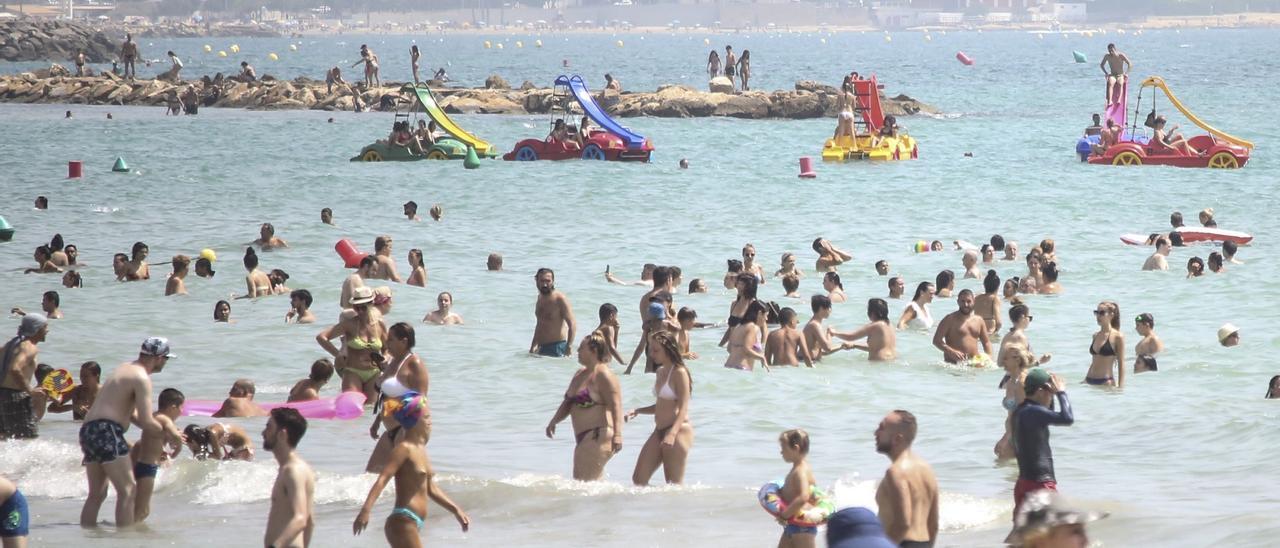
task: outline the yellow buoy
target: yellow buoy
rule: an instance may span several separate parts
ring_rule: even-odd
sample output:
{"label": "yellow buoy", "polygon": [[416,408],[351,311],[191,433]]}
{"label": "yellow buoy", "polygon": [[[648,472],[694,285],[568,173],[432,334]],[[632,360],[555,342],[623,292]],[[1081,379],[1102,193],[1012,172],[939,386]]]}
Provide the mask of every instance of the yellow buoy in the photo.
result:
{"label": "yellow buoy", "polygon": [[212,263],[216,262],[217,258],[215,253],[212,249],[206,248],[202,249],[199,256],[207,260]]}
{"label": "yellow buoy", "polygon": [[290,44],[289,49],[292,51],[296,51],[298,50],[298,46],[295,44]]}
{"label": "yellow buoy", "polygon": [[221,50],[218,52],[218,56],[224,58],[228,56],[226,51]]}
{"label": "yellow buoy", "polygon": [[483,46],[485,49],[489,49],[492,47],[492,43],[487,40],[483,42]]}
{"label": "yellow buoy", "polygon": [[496,46],[496,48],[500,50],[504,48],[504,45],[501,43],[497,43]]}
{"label": "yellow buoy", "polygon": [[540,39],[535,41],[535,47],[541,48],[543,45],[542,41]]}
{"label": "yellow buoy", "polygon": [[229,49],[234,53],[238,53],[240,51],[240,47],[236,44],[232,44]]}
{"label": "yellow buoy", "polygon": [[273,52],[268,54],[268,59],[272,60],[273,61],[277,61],[279,58],[277,54]]}
{"label": "yellow buoy", "polygon": [[884,39],[887,42],[891,42],[892,40],[891,36],[885,34]]}
{"label": "yellow buoy", "polygon": [[516,45],[517,48],[523,48],[523,44],[522,41],[516,41],[515,45]]}
{"label": "yellow buoy", "polygon": [[207,53],[212,52],[212,49],[210,45],[207,44],[203,46],[203,51]]}
{"label": "yellow buoy", "polygon": [[624,43],[621,39],[616,42],[616,46],[620,48],[623,47],[624,47]]}
{"label": "yellow buoy", "polygon": [[925,41],[930,41],[932,40],[932,36],[926,34],[924,37]]}
{"label": "yellow buoy", "polygon": [[708,38],[704,38],[704,45],[710,45],[711,43],[710,39]]}

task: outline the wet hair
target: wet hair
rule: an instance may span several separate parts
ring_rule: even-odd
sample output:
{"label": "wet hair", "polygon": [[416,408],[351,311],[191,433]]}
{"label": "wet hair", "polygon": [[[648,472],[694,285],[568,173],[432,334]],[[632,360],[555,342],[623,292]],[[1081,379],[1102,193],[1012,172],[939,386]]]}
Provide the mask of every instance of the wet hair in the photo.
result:
{"label": "wet hair", "polygon": [[148,245],[140,241],[134,243],[131,249],[131,259],[137,258],[140,253],[144,251],[149,251]]}
{"label": "wet hair", "polygon": [[882,259],[878,260],[874,263],[874,267],[878,270],[882,267],[887,267],[888,264],[886,260]]}
{"label": "wet hair", "polygon": [[361,261],[359,265],[359,269],[363,269],[375,266],[376,264],[376,258],[371,255],[366,255]]}
{"label": "wet hair", "polygon": [[316,382],[323,383],[327,383],[332,377],[334,373],[334,365],[328,358],[317,360],[313,363],[310,370],[309,379]]}
{"label": "wet hair", "polygon": [[190,257],[183,255],[175,255],[171,260],[174,272],[180,272],[188,269],[190,265]]}
{"label": "wet hair", "polygon": [[261,228],[265,230],[268,234],[273,235],[275,234],[275,229],[272,223],[267,223],[261,224]]}
{"label": "wet hair", "polygon": [[409,324],[405,322],[398,322],[390,327],[387,336],[406,341],[409,349],[415,348],[416,342],[416,335],[413,327]]}
{"label": "wet hair", "polygon": [[1135,323],[1141,323],[1146,324],[1154,328],[1155,324],[1154,316],[1149,313],[1142,313],[1135,317]]}
{"label": "wet hair", "polygon": [[325,207],[326,208],[322,208],[321,213],[323,215],[327,214],[331,216],[333,212],[331,208]]}
{"label": "wet hair", "polygon": [[779,323],[782,324],[786,324],[796,317],[796,313],[791,307],[782,308],[778,315]]}
{"label": "wet hair", "polygon": [[259,266],[259,259],[256,253],[252,247],[247,247],[243,259],[243,263],[246,270],[251,271],[255,269]]}
{"label": "wet hair", "polygon": [[825,295],[813,295],[811,298],[811,308],[814,313],[818,312],[821,309],[832,309],[832,304],[831,299]]}
{"label": "wet hair", "polygon": [[904,410],[894,410],[893,413],[900,419],[900,426],[903,437],[908,445],[913,443],[917,433],[918,425],[916,418],[912,413]]}
{"label": "wet hair", "polygon": [[995,294],[1000,290],[1001,284],[1001,279],[998,274],[994,269],[988,270],[983,282],[984,290],[986,294]]}
{"label": "wet hair", "polygon": [[780,434],[779,441],[789,447],[793,447],[799,450],[802,455],[807,455],[810,447],[810,438],[806,431],[802,429],[791,429]]}
{"label": "wet hair", "polygon": [[1238,244],[1233,241],[1227,240],[1222,243],[1222,252],[1225,258],[1231,258],[1237,253],[1238,249]]}
{"label": "wet hair", "polygon": [[487,270],[494,271],[501,270],[503,262],[503,258],[501,254],[495,253],[490,253],[487,259]]}
{"label": "wet hair", "polygon": [[754,274],[746,273],[741,273],[737,277],[735,281],[744,283],[743,296],[752,300],[756,299],[759,281]]}
{"label": "wet hair", "polygon": [[787,293],[791,293],[797,290],[799,286],[799,277],[792,275],[787,275],[782,278],[782,286]]}
{"label": "wet hair", "polygon": [[309,291],[305,289],[301,289],[297,290],[293,290],[290,294],[290,299],[301,299],[304,305],[304,309],[310,308],[313,302],[313,297]]}
{"label": "wet hair", "polygon": [[1059,273],[1056,262],[1054,261],[1047,261],[1041,265],[1041,272],[1046,282],[1052,283],[1057,281]]}
{"label": "wet hair", "polygon": [[[816,251],[820,253],[822,252],[822,248],[821,244],[824,238],[819,237],[814,240],[812,244],[812,248]],[[846,76],[846,81],[848,78]]]}
{"label": "wet hair", "polygon": [[386,248],[389,243],[390,243],[391,237],[384,235],[375,238],[375,243],[374,247],[376,253]]}
{"label": "wet hair", "polygon": [[160,392],[158,399],[158,408],[161,410],[174,406],[182,406],[185,401],[185,396],[181,391],[175,388],[166,388]]}
{"label": "wet hair", "polygon": [[1199,265],[1201,273],[1204,271],[1205,265],[1204,260],[1197,256],[1189,259],[1187,265],[1188,270],[1191,270],[1191,265],[1195,264]]}
{"label": "wet hair", "polygon": [[51,249],[46,245],[41,245],[36,248],[34,253],[37,255],[42,256],[47,260],[51,257]]}
{"label": "wet hair", "polygon": [[1271,387],[1276,384],[1277,380],[1280,380],[1280,375],[1274,375],[1268,383],[1267,392],[1265,398],[1268,399],[1276,399],[1272,394]]}
{"label": "wet hair", "polygon": [[600,321],[604,321],[611,317],[616,316],[618,311],[615,305],[608,303],[604,303],[599,308],[598,313]]}
{"label": "wet hair", "polygon": [[228,309],[228,316],[229,318],[230,304],[227,300],[220,300],[215,303],[213,310],[213,316],[215,320],[218,320],[218,315],[219,315],[218,311],[221,306],[225,304]]}
{"label": "wet hair", "polygon": [[296,409],[285,407],[271,408],[270,415],[270,419],[274,420],[277,428],[283,430],[287,433],[287,440],[291,448],[296,448],[306,431],[307,427],[307,421]]}
{"label": "wet hair", "polygon": [[887,282],[887,286],[891,289],[894,285],[895,281],[903,282],[905,285],[905,282],[901,276],[892,276]]}
{"label": "wet hair", "polygon": [[989,244],[984,244],[980,247],[979,254],[985,254],[990,251],[990,252],[994,253],[994,248]]}
{"label": "wet hair", "polygon": [[60,233],[54,235],[48,245],[49,249],[53,252],[62,251],[64,247],[64,239]]}
{"label": "wet hair", "polygon": [[1215,250],[1208,255],[1208,266],[1210,270],[1216,272],[1221,270],[1224,262],[1223,255]]}
{"label": "wet hair", "polygon": [[741,273],[743,269],[743,264],[741,260],[735,259],[729,259],[727,263],[728,265],[728,273]]}
{"label": "wet hair", "polygon": [[1112,301],[1103,301],[1098,305],[1100,309],[1108,309],[1112,312],[1111,325],[1114,329],[1120,329],[1120,310],[1118,304]]}
{"label": "wet hair", "polygon": [[82,364],[82,369],[86,369],[90,372],[96,377],[101,378],[101,366],[95,361],[87,361]]}
{"label": "wet hair", "polygon": [[948,288],[953,287],[954,283],[955,275],[953,271],[949,269],[944,269],[936,275],[935,286],[937,288]]}
{"label": "wet hair", "polygon": [[1040,242],[1039,246],[1042,251],[1046,254],[1053,254],[1055,247],[1055,242],[1051,239],[1045,239]]}
{"label": "wet hair", "polygon": [[1172,246],[1177,247],[1184,247],[1184,240],[1182,234],[1176,231],[1174,231],[1169,233],[1168,237]]}
{"label": "wet hair", "polygon": [[670,268],[666,266],[658,266],[653,268],[652,275],[653,283],[655,288],[667,285],[670,281],[672,277]]}
{"label": "wet hair", "polygon": [[78,288],[83,287],[83,281],[82,276],[77,270],[68,270],[64,275],[64,285],[68,287],[73,287]]}
{"label": "wet hair", "polygon": [[1011,323],[1015,324],[1025,317],[1029,315],[1029,307],[1024,304],[1016,304],[1010,308],[1008,313]]}
{"label": "wet hair", "polygon": [[1005,241],[1003,237],[998,234],[994,234],[990,239],[990,244],[995,251],[1004,251],[1005,245]]}
{"label": "wet hair", "polygon": [[56,309],[60,304],[60,298],[59,294],[55,291],[50,290],[43,293],[42,297],[50,301]]}
{"label": "wet hair", "polygon": [[281,269],[272,269],[269,274],[269,280],[272,287],[285,284],[290,277],[287,273]]}
{"label": "wet hair", "polygon": [[843,290],[843,286],[839,274],[833,271],[829,271],[824,274],[824,281],[830,281],[837,287]]}
{"label": "wet hair", "polygon": [[872,298],[868,300],[867,309],[868,314],[872,321],[880,321],[889,322],[889,311],[887,302],[883,299],[877,298]]}
{"label": "wet hair", "polygon": [[409,209],[413,212],[416,212],[418,209],[418,205],[416,201],[410,200],[404,204],[404,207]]}
{"label": "wet hair", "polygon": [[1182,213],[1178,211],[1174,211],[1170,216],[1170,221],[1171,227],[1176,228],[1184,226],[1184,222]]}
{"label": "wet hair", "polygon": [[535,275],[535,279],[541,278],[545,274],[550,274],[553,281],[555,279],[555,275],[553,270],[549,268],[540,268],[536,271]]}
{"label": "wet hair", "polygon": [[681,307],[676,316],[678,321],[693,320],[697,318],[696,310],[688,307]]}
{"label": "wet hair", "polygon": [[598,331],[594,331],[585,337],[585,342],[588,348],[592,350],[597,361],[607,363],[610,359],[610,346],[608,341],[602,333]]}
{"label": "wet hair", "polygon": [[927,293],[930,289],[934,287],[933,283],[925,281],[918,284],[912,299],[914,301],[919,300],[921,296]]}
{"label": "wet hair", "polygon": [[695,288],[702,282],[701,278],[695,278],[689,282],[688,290],[691,295],[695,292]]}

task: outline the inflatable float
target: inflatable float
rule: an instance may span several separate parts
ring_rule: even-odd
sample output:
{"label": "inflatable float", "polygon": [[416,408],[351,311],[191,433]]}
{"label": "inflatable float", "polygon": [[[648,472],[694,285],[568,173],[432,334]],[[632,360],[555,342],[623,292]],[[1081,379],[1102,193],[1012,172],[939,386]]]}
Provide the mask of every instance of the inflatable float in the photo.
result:
{"label": "inflatable float", "polygon": [[[797,514],[788,520],[788,524],[807,527],[814,527],[824,524],[835,510],[834,504],[829,496],[816,486],[812,486],[811,499],[817,501],[810,508]],[[765,483],[758,492],[758,499],[763,509],[773,517],[777,518],[786,512],[787,502],[780,497],[781,481]]]}
{"label": "inflatable float", "polygon": [[[272,409],[284,407],[296,409],[303,416],[309,419],[333,419],[348,420],[360,417],[363,413],[363,405],[366,399],[365,395],[359,392],[347,391],[333,397],[301,402],[285,403],[259,403],[260,407],[268,411]],[[189,400],[183,404],[183,416],[211,416],[222,407],[222,400]]]}
{"label": "inflatable float", "polygon": [[338,241],[335,245],[335,250],[342,260],[345,268],[358,268],[363,259],[368,256],[368,253],[360,252],[352,240],[345,238]]}
{"label": "inflatable float", "polygon": [[[1218,243],[1228,241],[1241,245],[1247,245],[1252,241],[1253,236],[1244,232],[1204,227],[1180,227],[1174,230],[1181,235],[1184,243],[1214,242]],[[1149,236],[1140,234],[1123,234],[1120,238],[1123,243],[1130,245],[1154,245],[1147,243]]]}
{"label": "inflatable float", "polygon": [[955,56],[958,61],[967,66],[971,66],[974,64],[974,60],[969,56],[962,51],[958,51]]}

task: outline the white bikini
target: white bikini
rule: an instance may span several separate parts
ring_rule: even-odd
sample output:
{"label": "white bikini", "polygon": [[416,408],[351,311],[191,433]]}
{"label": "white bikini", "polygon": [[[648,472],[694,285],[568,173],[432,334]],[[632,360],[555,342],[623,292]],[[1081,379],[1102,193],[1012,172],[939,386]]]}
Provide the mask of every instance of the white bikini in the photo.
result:
{"label": "white bikini", "polygon": [[408,354],[397,362],[394,370],[390,376],[381,383],[380,388],[385,397],[390,398],[399,398],[411,391],[401,383],[397,378],[399,370],[404,361],[413,354]]}

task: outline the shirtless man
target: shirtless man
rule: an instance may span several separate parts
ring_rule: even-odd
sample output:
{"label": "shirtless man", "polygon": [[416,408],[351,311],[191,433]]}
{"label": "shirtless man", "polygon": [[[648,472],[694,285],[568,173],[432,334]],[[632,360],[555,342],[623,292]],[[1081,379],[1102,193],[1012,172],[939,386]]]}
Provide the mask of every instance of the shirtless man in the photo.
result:
{"label": "shirtless man", "polygon": [[[992,352],[985,321],[973,313],[975,299],[971,290],[965,289],[960,292],[957,297],[958,310],[947,315],[939,323],[933,339],[933,345],[942,352],[947,363],[958,364],[982,356],[990,356]],[[978,347],[981,342],[981,351]]]}
{"label": "shirtless man", "polygon": [[311,367],[309,378],[300,380],[291,388],[287,402],[309,401],[319,399],[319,392],[322,388],[332,377],[334,373],[333,363],[328,359],[321,359],[315,361]]}
{"label": "shirtless man", "polygon": [[978,267],[979,256],[978,252],[970,249],[965,251],[962,257],[962,265],[964,268],[964,274],[963,278],[968,279],[977,279],[981,277],[981,271]]}
{"label": "shirtless man", "polygon": [[376,266],[376,258],[370,255],[361,260],[360,264],[356,271],[347,277],[343,284],[340,296],[340,308],[347,309],[351,308],[350,302],[352,293],[354,289],[366,286],[364,279],[372,279]]}
{"label": "shirtless man", "polygon": [[295,450],[306,431],[307,422],[296,409],[278,408],[272,411],[263,432],[263,448],[272,452],[279,466],[277,477],[272,489],[271,502],[263,546],[274,548],[302,548],[309,546],[314,528],[314,499],[316,480],[315,475],[308,463],[298,456]]}
{"label": "shirtless man", "polygon": [[934,473],[929,464],[912,452],[911,447],[917,432],[916,418],[909,411],[895,410],[883,419],[875,433],[876,451],[890,457],[891,463],[877,489],[876,498],[880,518],[885,534],[892,543],[903,548],[931,548],[936,540],[939,526],[939,491]]}
{"label": "shirtless man", "polygon": [[32,313],[23,316],[15,337],[9,340],[0,351],[0,440],[13,439],[32,439],[38,437],[37,421],[45,406],[46,396],[38,385],[32,386],[38,357],[38,344],[44,341],[48,332],[47,320],[44,315]]}
{"label": "shirtless man", "polygon": [[1142,268],[1143,271],[1168,271],[1168,267],[1167,258],[1171,251],[1171,244],[1167,238],[1162,236],[1156,239],[1156,249],[1151,256],[1147,258]]}
{"label": "shirtless man", "polygon": [[290,322],[298,324],[310,324],[316,321],[315,315],[309,309],[313,302],[313,298],[310,292],[305,289],[294,290],[290,294],[290,309],[286,314],[286,323]]}
{"label": "shirtless man", "polygon": [[229,396],[224,401],[220,409],[211,416],[218,418],[225,417],[243,417],[266,416],[267,412],[253,401],[256,390],[254,383],[248,379],[237,379],[229,391]]}
{"label": "shirtless man", "polygon": [[548,268],[540,268],[535,275],[536,286],[539,292],[535,307],[536,324],[529,351],[545,357],[571,357],[572,349],[568,342],[574,340],[576,325],[570,302],[565,295],[554,288],[554,272]]}
{"label": "shirtless man", "polygon": [[[851,347],[868,352],[870,361],[888,361],[896,359],[896,331],[889,319],[889,311],[887,302],[878,298],[868,299],[867,314],[869,322],[856,330],[848,333],[831,330],[830,335],[846,341]],[[866,338],[866,344],[858,344],[854,341]]]}
{"label": "shirtless man", "polygon": [[830,298],[824,295],[814,295],[811,299],[811,308],[813,315],[803,329],[805,344],[809,350],[812,361],[819,361],[824,356],[835,352],[854,348],[853,344],[847,343],[840,345],[834,345],[831,339],[831,329],[822,323],[831,315],[832,305]]}
{"label": "shirtless man", "polygon": [[[65,316],[60,309],[60,297],[57,291],[45,291],[42,296],[41,309],[47,319],[61,319]],[[11,309],[11,313],[24,317],[27,313],[19,307]]]}
{"label": "shirtless man", "polygon": [[1117,51],[1115,44],[1111,43],[1107,47],[1107,53],[1103,56],[1099,66],[1103,71],[1107,81],[1106,98],[1108,106],[1118,103],[1118,97],[1114,97],[1113,90],[1117,84],[1126,85],[1128,72],[1132,67],[1130,60],[1126,55]]}
{"label": "shirtless man", "polygon": [[836,247],[829,241],[824,238],[819,237],[813,241],[812,247],[819,255],[814,268],[819,272],[824,272],[833,270],[839,265],[847,261],[852,260],[852,255]]}
{"label": "shirtless man", "polygon": [[154,419],[161,425],[161,430],[153,434],[145,431],[137,443],[131,448],[130,458],[133,463],[133,474],[137,485],[134,514],[136,522],[142,522],[149,516],[155,481],[160,464],[165,461],[176,457],[182,450],[181,435],[174,423],[181,414],[185,398],[181,392],[173,388],[167,388],[160,393],[158,401],[158,411],[154,413]]}
{"label": "shirtless man", "polygon": [[795,311],[788,307],[782,309],[779,314],[780,328],[768,334],[765,346],[765,356],[766,364],[772,366],[780,365],[799,366],[798,355],[808,367],[813,367],[811,355],[803,334],[795,328],[798,323]]}
{"label": "shirtless man", "polygon": [[136,78],[135,65],[135,61],[139,54],[137,44],[133,42],[131,33],[126,34],[126,40],[122,44],[120,50],[120,56],[123,66],[123,78]]}
{"label": "shirtless man", "polygon": [[1164,345],[1156,333],[1154,327],[1154,318],[1152,314],[1142,313],[1135,318],[1135,330],[1143,337],[1135,346],[1135,353],[1134,372],[1138,373],[1158,370],[1155,356],[1164,351]]}
{"label": "shirtless man", "polygon": [[131,460],[121,458],[129,455],[129,447],[124,438],[124,433],[131,422],[136,422],[144,432],[153,435],[164,435],[169,443],[183,443],[182,438],[172,439],[170,433],[165,433],[151,411],[151,375],[161,371],[173,356],[167,339],[152,336],[142,344],[137,360],[122,364],[115,369],[102,386],[79,431],[79,439],[88,480],[88,494],[79,520],[83,528],[97,528],[98,512],[107,495],[108,482],[115,488],[117,496],[115,515],[117,529],[131,527],[135,521],[135,499],[136,481],[133,475]]}
{"label": "shirtless man", "polygon": [[671,277],[671,271],[669,267],[665,266],[656,266],[651,273],[651,282],[653,287],[642,296],[639,302],[639,311],[642,325],[648,318],[648,312],[650,301],[653,297],[665,293],[670,294],[672,290]]}
{"label": "shirtless man", "polygon": [[397,272],[394,259],[391,256],[393,239],[388,235],[382,235],[375,238],[375,253],[374,257],[377,263],[375,268],[373,278],[393,281],[400,284],[401,280]]}
{"label": "shirtless man", "polygon": [[893,276],[888,282],[889,293],[888,297],[891,299],[901,299],[905,290],[905,280],[900,276]]}
{"label": "shirtless man", "polygon": [[190,257],[183,255],[175,255],[172,260],[173,271],[166,282],[165,296],[180,295],[184,295],[188,292],[186,292],[184,280],[188,273],[190,262]]}
{"label": "shirtless man", "polygon": [[287,242],[276,236],[274,226],[270,223],[263,223],[260,228],[260,238],[254,241],[253,244],[259,246],[263,251],[267,251],[279,248],[289,248]]}

